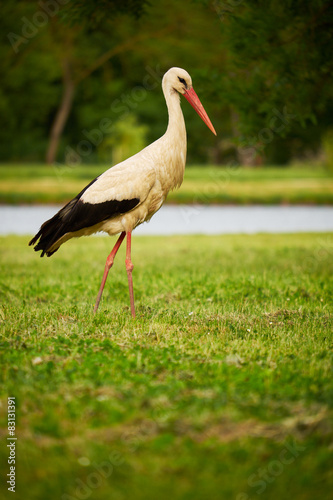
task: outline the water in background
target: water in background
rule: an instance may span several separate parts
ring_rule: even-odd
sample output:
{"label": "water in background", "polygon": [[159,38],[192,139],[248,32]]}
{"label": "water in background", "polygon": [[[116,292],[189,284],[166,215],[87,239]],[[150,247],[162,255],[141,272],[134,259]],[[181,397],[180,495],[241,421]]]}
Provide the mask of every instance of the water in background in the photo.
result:
{"label": "water in background", "polygon": [[[326,232],[333,231],[333,207],[327,206],[238,206],[164,205],[153,217],[149,223],[144,223],[135,230],[135,234],[146,235],[199,234],[230,234],[237,233],[252,234],[261,232],[272,233],[307,232]],[[60,206],[0,206],[0,234],[32,235],[36,233],[43,222],[51,217],[59,210]]]}

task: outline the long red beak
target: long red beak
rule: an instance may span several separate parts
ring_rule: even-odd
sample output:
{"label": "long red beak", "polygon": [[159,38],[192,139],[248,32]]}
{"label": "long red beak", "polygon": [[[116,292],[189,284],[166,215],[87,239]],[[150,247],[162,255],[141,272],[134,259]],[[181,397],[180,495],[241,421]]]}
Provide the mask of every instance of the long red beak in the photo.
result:
{"label": "long red beak", "polygon": [[192,87],[191,89],[187,90],[183,95],[191,105],[196,111],[201,118],[209,128],[215,135],[217,135],[215,130],[207,114],[196,93]]}

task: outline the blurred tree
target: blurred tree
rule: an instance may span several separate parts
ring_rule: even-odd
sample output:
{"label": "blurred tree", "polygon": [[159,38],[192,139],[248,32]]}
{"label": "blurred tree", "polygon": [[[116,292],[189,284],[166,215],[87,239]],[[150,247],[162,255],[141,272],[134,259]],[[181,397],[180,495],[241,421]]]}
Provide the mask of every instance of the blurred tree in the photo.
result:
{"label": "blurred tree", "polygon": [[332,129],[328,129],[325,133],[323,139],[323,147],[325,156],[325,160],[327,165],[329,169],[333,172],[333,127]]}
{"label": "blurred tree", "polygon": [[[72,107],[74,93],[77,85],[112,57],[132,47],[138,41],[138,37],[127,39],[125,43],[121,43],[109,36],[110,25],[117,23],[120,15],[133,16],[136,20],[144,11],[148,0],[90,0],[83,1],[77,0],[47,0],[38,2],[26,0],[15,2],[6,2],[1,7],[1,16],[2,32],[7,34],[7,44],[10,43],[12,50],[2,41],[0,53],[4,55],[3,64],[8,78],[1,90],[6,90],[6,82],[13,90],[15,69],[23,66],[23,71],[18,70],[21,79],[27,79],[27,66],[30,70],[31,78],[35,77],[37,86],[41,65],[35,61],[33,56],[45,56],[42,62],[50,63],[45,74],[51,94],[52,83],[58,83],[57,79],[61,78],[62,86],[62,96],[52,122],[46,157],[47,163],[53,163],[56,157],[60,138]],[[8,101],[3,92],[2,104],[5,109]],[[110,50],[110,37],[113,43]],[[24,98],[29,101],[28,94]],[[13,60],[13,53],[17,56]],[[8,116],[11,110],[7,109]]]}
{"label": "blurred tree", "polygon": [[[312,136],[313,141],[318,141],[319,130],[323,132],[332,121],[333,101],[332,73],[333,69],[333,2],[329,0],[248,0],[202,0],[215,11],[221,23],[223,41],[221,51],[226,57],[222,72],[218,70],[210,73],[212,92],[223,101],[227,100],[234,111],[235,123],[243,150],[261,152],[268,149],[274,140],[297,132],[302,138],[302,132],[299,128],[299,123],[303,128],[315,125]],[[310,140],[305,133],[304,142]]]}
{"label": "blurred tree", "polygon": [[[63,95],[58,109],[51,127],[49,146],[46,155],[46,162],[50,164],[54,163],[59,145],[60,138],[72,107],[75,90],[78,84],[113,56],[132,47],[138,41],[137,37],[132,38],[121,44],[117,43],[111,48],[100,55],[96,55],[96,50],[91,51],[86,43],[87,39],[91,40],[91,36],[94,32],[98,32],[98,37],[105,33],[106,28],[105,21],[109,22],[106,29],[110,29],[109,23],[115,24],[120,14],[133,16],[137,18],[142,14],[147,1],[143,0],[104,0],[84,0],[71,0],[64,9],[59,10],[59,14],[52,19],[54,25],[57,21],[57,16],[60,22],[53,31],[57,49],[61,50],[60,66],[62,71]],[[99,43],[94,47],[99,47]],[[58,36],[61,31],[61,37]]]}
{"label": "blurred tree", "polygon": [[[0,42],[0,57],[3,73],[0,83],[0,123],[3,133],[0,139],[0,158],[32,160],[41,159],[42,152],[48,149],[49,163],[54,160],[59,145],[57,157],[74,158],[78,161],[95,161],[98,145],[95,140],[83,151],[83,141],[106,120],[117,122],[129,113],[135,114],[140,122],[149,124],[147,141],[153,141],[166,130],[167,112],[160,86],[163,73],[172,66],[183,66],[192,73],[199,95],[201,90],[197,78],[198,70],[209,61],[213,66],[219,64],[220,54],[212,49],[220,37],[218,17],[204,6],[191,4],[190,15],[187,2],[182,3],[172,0],[147,4],[140,2],[144,9],[129,16],[120,12],[115,19],[104,15],[104,2],[53,0],[29,1],[21,0],[0,4],[0,28],[5,35]],[[189,151],[199,162],[207,159],[206,142],[201,140],[202,125],[193,116],[193,110],[186,103],[184,107],[191,144]],[[54,14],[49,13],[44,23],[42,5],[55,8]],[[213,114],[205,96],[201,95],[209,114]],[[212,147],[214,140],[207,134],[208,147]],[[49,130],[53,138],[47,143]],[[109,132],[103,132],[105,141]],[[202,90],[206,82],[201,82]]]}
{"label": "blurred tree", "polygon": [[130,114],[115,123],[112,130],[112,135],[110,135],[98,146],[98,156],[103,162],[115,164],[119,163],[143,149],[148,144],[146,139],[148,128],[146,125],[138,124],[136,115]]}

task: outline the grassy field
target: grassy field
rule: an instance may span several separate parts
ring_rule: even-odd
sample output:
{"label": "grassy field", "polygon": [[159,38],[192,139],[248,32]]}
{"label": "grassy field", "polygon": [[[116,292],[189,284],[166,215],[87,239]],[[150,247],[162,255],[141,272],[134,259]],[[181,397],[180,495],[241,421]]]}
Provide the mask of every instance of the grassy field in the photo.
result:
{"label": "grassy field", "polygon": [[[141,237],[133,237],[134,287],[137,309],[137,320],[130,317],[123,247],[109,276],[99,312],[94,316],[92,311],[106,257],[112,244],[111,238],[89,238],[69,242],[51,259],[40,259],[27,245],[27,237],[1,238],[1,394],[1,498],[32,499],[156,500],[251,499],[279,500],[289,498],[300,500],[329,500],[333,487],[332,464],[332,364],[333,234],[300,234],[296,235]],[[6,495],[4,478],[8,470],[6,440],[7,396],[16,396],[17,475],[15,496]]]}
{"label": "grassy field", "polygon": [[[188,167],[185,172],[185,179],[180,189],[170,194],[167,202],[178,203],[256,204],[280,204],[284,203],[333,204],[333,174],[322,168],[311,168],[305,165],[297,167],[282,168],[266,167],[255,169],[249,169],[241,167],[228,168],[212,167]],[[0,165],[0,203],[64,203],[80,192],[85,185],[105,170],[108,166],[80,166],[73,168],[59,165],[55,167],[18,165]]]}

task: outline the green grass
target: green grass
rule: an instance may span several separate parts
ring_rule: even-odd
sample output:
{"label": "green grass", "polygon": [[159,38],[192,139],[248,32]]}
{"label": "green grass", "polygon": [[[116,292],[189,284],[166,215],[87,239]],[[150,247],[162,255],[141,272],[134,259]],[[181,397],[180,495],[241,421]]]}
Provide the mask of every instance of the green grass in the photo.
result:
{"label": "green grass", "polygon": [[[106,257],[113,242],[110,238],[90,238],[70,241],[50,259],[41,259],[27,245],[27,237],[6,237],[0,238],[1,252],[1,404],[0,408],[2,435],[6,437],[7,396],[17,397],[17,490],[15,498],[51,499],[71,500],[80,498],[132,500],[272,499],[327,500],[332,493],[332,362],[333,234],[299,234],[295,235],[147,237],[133,237],[134,287],[137,309],[137,320],[130,318],[124,248],[120,251],[109,277],[99,312],[93,316],[92,311]],[[7,450],[3,438],[0,453],[2,474],[7,473]]]}
{"label": "green grass", "polygon": [[[240,167],[187,167],[183,184],[179,190],[169,194],[168,202],[177,203],[195,203],[208,204],[212,203],[227,204],[233,203],[238,204],[279,204],[284,203],[333,204],[333,175],[328,171],[320,167],[312,168],[304,165],[286,168],[266,167],[251,169]],[[27,203],[64,203],[80,192],[85,185],[105,170],[109,166],[80,166],[73,168],[62,166],[51,167],[45,166],[12,165],[4,164],[0,166],[0,203],[22,204]]]}

